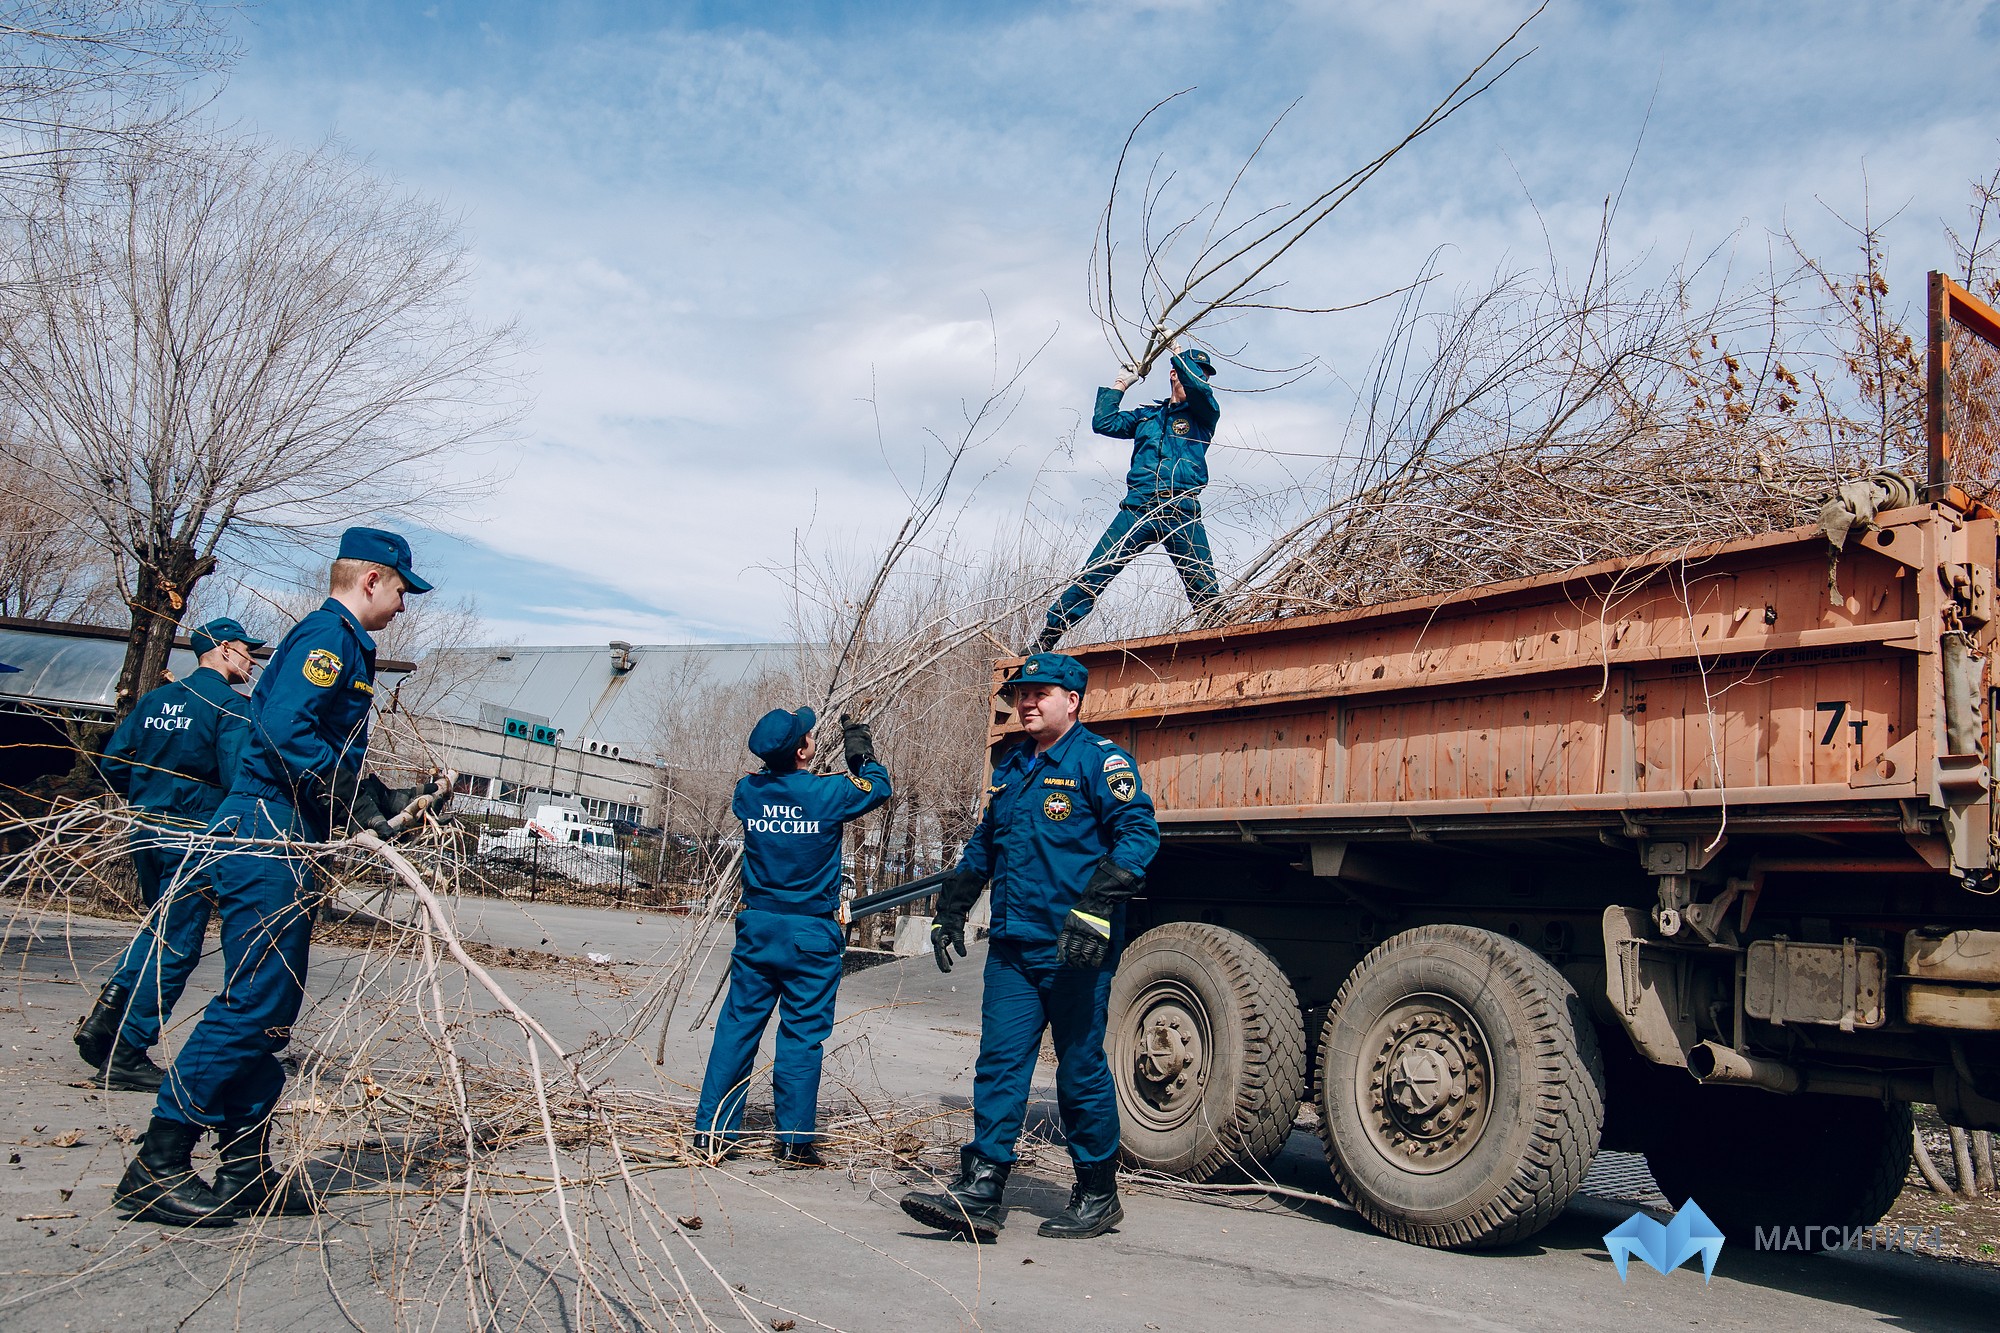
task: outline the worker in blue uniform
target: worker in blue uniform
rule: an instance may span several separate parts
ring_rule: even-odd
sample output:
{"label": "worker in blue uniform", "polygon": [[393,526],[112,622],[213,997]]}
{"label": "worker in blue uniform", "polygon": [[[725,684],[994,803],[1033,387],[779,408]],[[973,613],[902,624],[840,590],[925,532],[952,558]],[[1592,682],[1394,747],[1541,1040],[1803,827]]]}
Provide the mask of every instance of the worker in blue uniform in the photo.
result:
{"label": "worker in blue uniform", "polygon": [[1217,600],[1219,591],[1208,538],[1201,516],[1199,497],[1208,480],[1206,455],[1221,413],[1211,383],[1215,369],[1208,353],[1200,348],[1182,352],[1176,344],[1169,366],[1170,397],[1133,410],[1120,410],[1121,397],[1138,376],[1133,370],[1122,371],[1109,387],[1099,387],[1091,427],[1096,434],[1134,440],[1125,497],[1076,578],[1050,608],[1034,651],[1048,653],[1069,628],[1089,615],[1103,591],[1122,569],[1156,542],[1163,547],[1180,576],[1193,610],[1203,612]]}
{"label": "worker in blue uniform", "polygon": [[961,1149],[959,1176],[943,1191],[911,1191],[901,1202],[908,1215],[942,1230],[986,1242],[997,1237],[1004,1220],[1003,1195],[1045,1030],[1057,1054],[1057,1105],[1077,1177],[1067,1209],[1038,1228],[1044,1237],[1085,1238],[1101,1235],[1123,1219],[1115,1185],[1119,1122],[1113,1082],[1103,1047],[1111,979],[1123,946],[1125,904],[1138,889],[1160,843],[1157,822],[1131,754],[1076,721],[1088,679],[1082,663],[1064,655],[1040,652],[1028,658],[1004,687],[1026,736],[995,767],[982,818],[940,895],[931,940],[940,970],[951,971],[953,950],[965,957],[964,923],[983,888],[992,887],[990,945],[983,976],[981,1033],[974,1088],[974,1138]]}
{"label": "worker in blue uniform", "polygon": [[875,756],[869,724],[842,717],[845,774],[812,774],[808,768],[816,753],[813,709],[771,710],[752,729],[748,747],[765,765],[736,784],[731,810],[743,822],[742,899],[725,1000],[705,1071],[695,1121],[699,1148],[711,1158],[726,1154],[739,1137],[759,1043],[774,1007],[780,1010],[773,1077],[776,1158],[783,1164],[799,1168],[821,1166],[816,1131],[823,1044],[832,1029],[845,940],[840,920],[843,825],[883,804],[891,795],[889,774]]}
{"label": "worker in blue uniform", "polygon": [[[393,837],[389,820],[428,788],[389,789],[361,771],[375,691],[376,634],[402,612],[405,596],[432,588],[412,571],[409,544],[397,533],[354,527],[344,534],[329,577],[330,597],[289,631],[274,649],[249,703],[249,734],[235,780],[207,830],[213,839],[254,840],[259,846],[222,843],[210,874],[220,920],[225,979],[168,1072],[140,1148],[114,1192],[115,1206],[141,1220],[184,1226],[227,1226],[236,1215],[300,1215],[316,1208],[308,1190],[273,1170],[269,1154],[270,1119],[285,1076],[278,1058],[302,1004],[316,891],[307,851],[347,823]],[[220,1164],[212,1187],[194,1172],[191,1148],[208,1129],[217,1132]]]}
{"label": "worker in blue uniform", "polygon": [[248,733],[246,699],[233,687],[249,682],[254,668],[252,650],[265,644],[230,617],[217,617],[189,634],[198,667],[183,680],[170,682],[144,695],[107,741],[100,768],[110,786],[128,799],[137,816],[128,847],[147,912],[140,930],[74,1035],[80,1056],[98,1072],[101,1084],[113,1090],[158,1091],[164,1073],[147,1056],[199,959],[213,901],[202,856],[187,857],[191,838],[205,830],[232,782]]}

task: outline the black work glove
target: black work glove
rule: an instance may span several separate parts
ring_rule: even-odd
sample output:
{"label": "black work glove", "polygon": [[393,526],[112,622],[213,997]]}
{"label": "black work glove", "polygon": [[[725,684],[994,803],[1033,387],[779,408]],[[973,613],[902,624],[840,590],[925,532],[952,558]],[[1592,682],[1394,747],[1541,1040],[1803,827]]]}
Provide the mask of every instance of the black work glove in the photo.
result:
{"label": "black work glove", "polygon": [[379,779],[364,777],[356,771],[342,768],[336,771],[329,787],[331,807],[331,823],[334,828],[346,826],[374,831],[384,838],[391,836],[386,817],[379,807],[378,794],[382,789]]}
{"label": "black work glove", "polygon": [[1111,933],[1111,918],[1118,905],[1131,897],[1143,882],[1142,877],[1133,874],[1107,857],[1100,861],[1085,889],[1067,916],[1057,944],[1058,959],[1064,966],[1083,969],[1096,969],[1103,965],[1108,955]]}
{"label": "black work glove", "polygon": [[336,822],[346,822],[356,828],[371,831],[385,841],[393,840],[401,831],[389,822],[420,796],[434,793],[438,789],[435,782],[416,787],[389,788],[372,774],[363,776],[344,769],[336,773],[331,789]]}
{"label": "black work glove", "polygon": [[954,966],[948,950],[955,948],[959,957],[967,956],[964,929],[967,917],[984,886],[984,880],[969,872],[961,871],[953,875],[940,890],[938,905],[931,932],[931,942],[940,972],[949,973]]}
{"label": "black work glove", "polygon": [[870,724],[843,714],[840,718],[846,764],[849,771],[857,775],[864,764],[876,762]]}
{"label": "black work glove", "polygon": [[[390,788],[372,776],[364,780],[364,786],[372,783],[375,789],[375,799],[377,808],[384,817],[385,824],[400,815],[415,801],[421,797],[435,795],[439,789],[438,783],[433,780],[418,786]],[[401,832],[406,830],[398,829],[394,832]]]}

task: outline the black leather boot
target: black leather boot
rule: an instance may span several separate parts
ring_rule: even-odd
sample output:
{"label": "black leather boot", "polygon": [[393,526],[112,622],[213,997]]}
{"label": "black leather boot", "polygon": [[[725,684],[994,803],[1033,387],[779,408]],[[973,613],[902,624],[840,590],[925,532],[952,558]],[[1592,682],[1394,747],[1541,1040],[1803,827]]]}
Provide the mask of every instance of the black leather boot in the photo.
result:
{"label": "black leather boot", "polygon": [[114,1048],[130,997],[128,989],[114,983],[108,983],[102,988],[92,1009],[79,1022],[73,1035],[80,1057],[94,1069],[101,1070]]}
{"label": "black leather boot", "polygon": [[1076,1239],[1093,1238],[1110,1230],[1123,1220],[1123,1212],[1116,1191],[1116,1157],[1076,1166],[1077,1184],[1073,1187],[1067,1211],[1045,1221],[1037,1230],[1042,1237]]}
{"label": "black leather boot", "polygon": [[786,1141],[781,1139],[777,1142],[774,1158],[782,1166],[797,1169],[820,1169],[826,1164],[811,1140]]}
{"label": "black leather boot", "polygon": [[120,1036],[113,1048],[108,1061],[99,1070],[99,1084],[111,1090],[158,1092],[164,1080],[164,1071],[150,1060],[147,1052]]}
{"label": "black leather boot", "polygon": [[1011,1164],[993,1163],[967,1147],[961,1148],[961,1170],[957,1179],[943,1191],[910,1191],[900,1202],[905,1213],[928,1226],[983,1243],[996,1240],[1004,1224],[1003,1194]]}
{"label": "black leather boot", "polygon": [[154,1116],[136,1154],[114,1191],[114,1206],[136,1220],[183,1227],[222,1227],[234,1224],[222,1199],[194,1172],[190,1155],[204,1128]]}
{"label": "black leather boot", "polygon": [[302,1216],[316,1213],[317,1206],[310,1190],[297,1174],[281,1176],[274,1168],[269,1155],[270,1120],[266,1119],[253,1125],[224,1127],[219,1133],[219,1152],[221,1163],[216,1172],[215,1192],[233,1216]]}
{"label": "black leather boot", "polygon": [[698,1131],[693,1137],[691,1146],[693,1154],[709,1165],[718,1165],[737,1156],[742,1147],[733,1136],[717,1131]]}

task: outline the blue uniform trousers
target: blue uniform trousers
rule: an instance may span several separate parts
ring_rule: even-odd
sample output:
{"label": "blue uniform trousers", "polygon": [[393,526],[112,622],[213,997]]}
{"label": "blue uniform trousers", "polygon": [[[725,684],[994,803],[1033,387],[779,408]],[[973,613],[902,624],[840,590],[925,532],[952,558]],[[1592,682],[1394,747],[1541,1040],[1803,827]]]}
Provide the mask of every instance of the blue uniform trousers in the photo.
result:
{"label": "blue uniform trousers", "polygon": [[214,903],[207,870],[199,853],[183,864],[187,843],[168,832],[148,832],[143,839],[136,831],[130,852],[147,898],[148,911],[139,933],[125,951],[111,981],[127,990],[129,998],[119,1035],[141,1051],[157,1045],[163,1024],[183,992],[198,961]]}
{"label": "blue uniform trousers", "polygon": [[1197,502],[1161,500],[1142,506],[1122,504],[1077,577],[1050,608],[1045,622],[1050,629],[1064,631],[1090,614],[1102,592],[1122,569],[1154,543],[1162,545],[1183,582],[1191,607],[1201,611],[1220,595],[1210,547]]}
{"label": "blue uniform trousers", "polygon": [[1020,944],[993,938],[983,976],[981,1043],[975,1071],[973,1151],[993,1163],[1013,1163],[1045,1028],[1050,1032],[1057,1058],[1057,1106],[1073,1160],[1087,1164],[1111,1158],[1118,1150],[1120,1130],[1114,1085],[1103,1048],[1109,995],[1117,949],[1102,968],[1087,970],[1060,966],[1054,944]]}
{"label": "blue uniform trousers", "polygon": [[774,1007],[780,1007],[773,1079],[776,1130],[781,1143],[809,1141],[815,1136],[823,1044],[832,1029],[844,946],[842,930],[832,918],[746,909],[739,915],[728,988],[705,1073],[695,1121],[697,1130],[732,1138],[740,1131],[760,1039]]}
{"label": "blue uniform trousers", "polygon": [[[269,1116],[283,1087],[284,1073],[275,1054],[286,1045],[302,1003],[316,893],[312,872],[302,847],[295,853],[276,848],[247,848],[227,852],[212,865],[212,884],[221,922],[224,982],[175,1060],[161,1089],[155,1115],[209,1128],[254,1123]],[[277,800],[231,794],[218,810],[210,832],[225,837],[318,841],[318,836],[295,809]]]}

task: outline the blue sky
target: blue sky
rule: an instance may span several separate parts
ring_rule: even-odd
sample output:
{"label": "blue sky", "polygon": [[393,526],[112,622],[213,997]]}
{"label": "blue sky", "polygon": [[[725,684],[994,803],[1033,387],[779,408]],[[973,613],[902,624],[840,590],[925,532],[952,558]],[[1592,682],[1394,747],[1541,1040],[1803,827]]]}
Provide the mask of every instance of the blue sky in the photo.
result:
{"label": "blue sky", "polygon": [[[496,637],[547,642],[777,639],[786,633],[785,589],[766,569],[794,540],[868,547],[884,540],[904,511],[890,471],[916,466],[928,428],[947,430],[991,378],[994,333],[1008,363],[1049,340],[987,465],[965,532],[1005,530],[1033,503],[1090,527],[1113,500],[1124,459],[1112,442],[1070,437],[1114,364],[1085,303],[1085,261],[1113,159],[1133,118],[1169,91],[1195,85],[1150,140],[1194,198],[1225,177],[1279,109],[1302,98],[1251,185],[1278,200],[1374,154],[1530,8],[1491,2],[871,4],[356,3],[272,0],[245,13],[245,54],[215,110],[244,128],[307,144],[333,134],[382,171],[460,210],[477,255],[476,305],[490,318],[519,320],[536,407],[519,442],[476,464],[506,475],[496,493],[417,542],[438,583],[477,597]],[[1295,258],[1294,294],[1330,303],[1395,286],[1441,245],[1450,284],[1541,254],[1544,237],[1579,261],[1646,125],[1618,226],[1622,253],[1672,258],[1734,240],[1745,262],[1762,263],[1771,230],[1788,226],[1828,255],[1848,243],[1828,210],[1893,212],[1891,280],[1899,294],[1920,294],[1922,270],[1948,260],[1939,227],[1962,216],[1967,181],[2000,161],[1991,81],[1939,81],[1939,70],[1991,68],[2000,53],[2000,5],[1554,4],[1531,29],[1536,54],[1485,99],[1410,153]],[[1247,324],[1242,335],[1266,362],[1318,358],[1322,370],[1283,393],[1228,397],[1215,467],[1252,490],[1283,464],[1242,445],[1316,454],[1343,429],[1349,390],[1381,332],[1378,311]],[[1254,550],[1257,534],[1219,518],[1223,562]]]}

